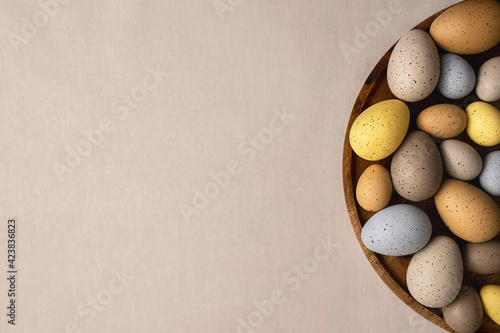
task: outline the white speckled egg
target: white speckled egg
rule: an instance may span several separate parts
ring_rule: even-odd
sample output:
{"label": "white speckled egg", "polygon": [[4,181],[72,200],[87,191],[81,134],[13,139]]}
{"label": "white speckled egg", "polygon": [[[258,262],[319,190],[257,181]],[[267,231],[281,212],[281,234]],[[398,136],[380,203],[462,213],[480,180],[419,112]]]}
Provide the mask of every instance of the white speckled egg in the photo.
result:
{"label": "white speckled egg", "polygon": [[455,241],[449,237],[445,236],[436,236],[430,240],[428,244],[421,250],[414,254],[409,264],[407,272],[407,284],[410,294],[420,303],[425,306],[435,308],[443,307],[451,303],[456,297],[460,290],[463,278],[463,267],[462,258],[459,247]]}
{"label": "white speckled egg", "polygon": [[478,97],[484,101],[489,102],[493,102],[500,99],[500,56],[497,56],[488,60],[482,64],[478,72],[476,89],[476,93]]}
{"label": "white speckled egg", "polygon": [[450,139],[442,142],[440,146],[440,150],[445,171],[451,176],[458,179],[468,181],[477,177],[481,172],[483,165],[482,159],[480,155],[473,147],[466,143],[458,140]]}
{"label": "white speckled egg", "polygon": [[454,330],[459,333],[474,333],[480,328],[483,318],[483,309],[480,297],[477,291],[471,285],[464,285],[461,289],[455,300],[443,308],[443,316],[447,324]]}
{"label": "white speckled egg", "polygon": [[489,194],[495,196],[500,196],[500,151],[494,151],[484,156],[484,166],[479,178],[480,183],[482,188]]}
{"label": "white speckled egg", "polygon": [[407,204],[397,204],[383,209],[371,217],[365,224],[362,229],[361,235],[363,243],[366,247],[374,252],[385,255],[396,256],[400,256],[412,254],[421,249],[427,244],[431,236],[432,230],[432,226],[429,218],[423,210],[415,206]]}
{"label": "white speckled egg", "polygon": [[474,70],[470,64],[462,57],[451,53],[446,53],[441,55],[441,73],[437,87],[443,96],[452,99],[459,99],[464,97],[473,91],[476,82],[476,78]]}
{"label": "white speckled egg", "polygon": [[414,29],[405,34],[394,47],[389,60],[387,70],[387,78],[389,87],[392,93],[398,98],[404,101],[410,102],[414,102],[422,100],[429,96],[435,88],[439,80],[440,66],[439,55],[436,46],[428,33],[422,30]]}

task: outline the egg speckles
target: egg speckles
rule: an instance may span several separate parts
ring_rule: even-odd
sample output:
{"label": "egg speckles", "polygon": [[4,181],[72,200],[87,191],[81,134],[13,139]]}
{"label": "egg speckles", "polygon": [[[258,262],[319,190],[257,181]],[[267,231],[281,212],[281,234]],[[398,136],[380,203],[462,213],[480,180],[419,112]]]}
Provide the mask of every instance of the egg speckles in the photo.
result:
{"label": "egg speckles", "polygon": [[496,196],[500,196],[500,151],[494,151],[484,156],[484,166],[479,178],[480,183],[482,187],[485,191],[491,195]]}
{"label": "egg speckles", "polygon": [[391,99],[374,104],[365,110],[357,117],[352,126],[350,132],[349,139],[352,149],[357,155],[366,160],[375,161],[380,160],[392,154],[399,146],[403,140],[407,132],[410,119],[410,114],[409,109],[404,102],[395,99]]}
{"label": "egg speckles", "polygon": [[433,22],[430,28],[430,34],[438,46],[448,52],[460,54],[475,54],[483,52],[493,47],[500,42],[500,2],[493,0],[473,0],[460,3],[450,8],[437,17]]}
{"label": "egg speckles", "polygon": [[413,255],[407,270],[407,284],[411,295],[420,303],[425,306],[436,308],[445,306],[451,303],[459,293],[463,278],[463,266],[462,259],[459,247],[454,240],[446,236],[436,236],[430,240],[424,248]]}
{"label": "egg speckles", "polygon": [[436,207],[440,216],[450,231],[459,237],[469,242],[476,243],[485,242],[494,238],[500,232],[500,210],[495,201],[484,192],[476,187],[460,180],[452,179],[446,179],[434,197]]}
{"label": "egg speckles", "polygon": [[500,143],[500,111],[492,105],[485,102],[478,101],[470,104],[465,110],[468,120],[466,127],[466,131],[469,137],[476,143],[482,146],[493,146]]}
{"label": "egg speckles", "polygon": [[432,197],[438,190],[442,180],[443,174],[443,166],[439,150],[433,140],[427,133],[420,131],[412,131],[407,137],[395,153],[391,162],[391,173],[394,187],[398,194],[407,199],[415,202],[425,200]]}
{"label": "egg speckles", "polygon": [[414,102],[422,100],[430,95],[438,83],[440,70],[440,63],[438,51],[431,37],[424,30],[414,29],[405,34],[396,44],[390,57],[387,69],[387,79],[391,92],[398,98],[404,101],[410,102]]}
{"label": "egg speckles", "polygon": [[448,53],[441,55],[441,75],[437,87],[443,96],[452,99],[458,99],[466,96],[475,89],[476,78],[475,73],[471,65],[463,58],[455,54]]}

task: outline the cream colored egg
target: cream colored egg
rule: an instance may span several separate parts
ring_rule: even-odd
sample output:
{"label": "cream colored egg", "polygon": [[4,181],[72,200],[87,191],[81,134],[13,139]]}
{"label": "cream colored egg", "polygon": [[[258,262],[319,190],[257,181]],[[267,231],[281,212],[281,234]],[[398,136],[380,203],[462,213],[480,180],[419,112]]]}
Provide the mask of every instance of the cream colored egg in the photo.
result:
{"label": "cream colored egg", "polygon": [[465,130],[467,122],[467,118],[465,112],[458,106],[451,104],[436,104],[425,109],[419,113],[416,121],[419,129],[426,132],[434,137],[441,139],[449,139],[457,136]]}
{"label": "cream colored egg", "polygon": [[483,304],[484,310],[489,317],[496,323],[500,326],[500,285],[495,285],[491,284],[482,287],[480,291],[480,296]]}
{"label": "cream colored egg", "polygon": [[467,119],[466,131],[469,137],[477,144],[484,146],[493,146],[500,143],[500,111],[492,105],[485,102],[479,101],[470,104],[465,110],[468,120]]}
{"label": "cream colored egg", "polygon": [[486,102],[491,102],[496,101],[500,99],[500,56],[497,56],[488,60],[482,64],[478,72],[477,78],[476,93],[479,98]]}
{"label": "cream colored egg", "polygon": [[432,39],[427,32],[418,29],[414,29],[405,34],[398,42],[395,46],[391,54],[387,68],[387,79],[390,90],[397,98],[407,102],[414,102],[422,100],[429,96],[435,88],[439,80],[440,72],[440,65],[439,54],[435,45]]}
{"label": "cream colored egg", "polygon": [[438,16],[433,22],[430,28],[430,34],[438,46],[446,51],[459,54],[475,54],[483,52],[493,47],[500,42],[500,2],[493,0],[472,0],[462,2],[450,8]]}
{"label": "cream colored egg", "polygon": [[356,188],[356,197],[360,206],[366,210],[376,212],[386,207],[391,199],[392,191],[392,184],[389,172],[384,166],[377,164],[373,164],[366,169],[359,178]]}
{"label": "cream colored egg", "polygon": [[448,228],[457,236],[469,242],[476,243],[486,242],[494,238],[500,232],[500,209],[492,198],[487,194],[478,188],[463,181],[452,179],[446,179],[434,197],[436,207],[441,218]]}
{"label": "cream colored egg", "polygon": [[460,250],[456,242],[448,236],[436,236],[430,240],[428,244],[421,250],[414,254],[409,264],[407,272],[407,284],[410,294],[420,303],[425,306],[435,308],[443,307],[449,304],[455,299],[459,292],[463,281],[463,265]]}
{"label": "cream colored egg", "polygon": [[403,140],[407,132],[410,120],[410,113],[409,109],[405,103],[396,99],[390,99],[374,104],[362,112],[355,120],[351,128],[349,136],[350,144],[354,152],[360,157],[366,160],[375,161],[385,158],[392,154],[399,146]]}

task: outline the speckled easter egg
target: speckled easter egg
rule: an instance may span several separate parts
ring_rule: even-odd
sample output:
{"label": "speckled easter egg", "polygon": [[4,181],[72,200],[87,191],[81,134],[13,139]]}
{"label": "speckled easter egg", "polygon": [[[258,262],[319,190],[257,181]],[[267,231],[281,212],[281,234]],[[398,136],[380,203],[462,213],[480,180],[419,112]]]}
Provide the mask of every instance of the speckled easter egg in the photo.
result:
{"label": "speckled easter egg", "polygon": [[480,296],[483,304],[484,310],[489,317],[497,324],[500,325],[500,285],[495,285],[491,284],[482,287],[480,291]]}
{"label": "speckled easter egg", "polygon": [[471,285],[463,285],[455,300],[443,308],[443,316],[447,324],[454,330],[459,333],[474,333],[480,328],[483,318],[483,309],[480,297],[477,291]]}
{"label": "speckled easter egg", "polygon": [[492,105],[485,102],[479,101],[470,104],[465,110],[468,120],[466,127],[466,131],[469,137],[477,144],[484,146],[493,146],[500,143],[500,111]]}
{"label": "speckled easter egg", "polygon": [[449,139],[442,142],[439,147],[443,162],[444,169],[451,177],[462,180],[467,181],[471,180],[477,177],[481,172],[483,165],[482,159],[479,153],[471,146],[465,142],[453,139]]}
{"label": "speckled easter egg", "polygon": [[403,140],[408,130],[410,119],[410,113],[409,109],[405,103],[396,99],[390,99],[374,104],[362,112],[355,120],[351,128],[349,136],[350,144],[354,152],[360,157],[366,160],[375,161],[385,158],[392,154],[399,146]]}
{"label": "speckled easter egg", "polygon": [[437,87],[442,95],[450,99],[459,99],[465,97],[474,90],[476,80],[476,76],[473,68],[465,59],[458,55],[450,53],[441,54],[441,73]]}
{"label": "speckled easter egg", "polygon": [[390,169],[394,187],[398,194],[406,199],[417,202],[431,198],[438,190],[442,180],[443,174],[443,166],[439,150],[429,134],[422,131],[414,131],[409,133],[401,145],[393,156]]}
{"label": "speckled easter egg", "polygon": [[440,66],[439,55],[435,44],[427,32],[418,29],[414,29],[405,34],[398,42],[395,46],[390,57],[387,68],[387,79],[390,90],[396,97],[404,101],[410,102],[414,102],[422,100],[429,96],[435,88],[439,80]]}
{"label": "speckled easter egg", "polygon": [[479,274],[492,274],[500,272],[500,240],[493,239],[487,242],[481,243],[466,243],[463,248],[462,252],[463,256],[465,269],[471,272]]}
{"label": "speckled easter egg", "polygon": [[476,93],[478,97],[482,100],[486,102],[492,102],[496,101],[500,99],[500,56],[498,56],[488,60],[482,64],[478,72],[477,78]]}
{"label": "speckled easter egg", "polygon": [[450,8],[438,16],[433,22],[430,28],[430,34],[439,47],[448,52],[460,54],[475,54],[483,52],[493,47],[500,42],[500,2],[493,0],[473,0],[462,2]]}
{"label": "speckled easter egg", "polygon": [[395,256],[400,256],[412,254],[424,247],[430,239],[432,231],[432,226],[429,218],[423,210],[415,206],[407,204],[397,204],[383,209],[371,217],[362,228],[361,237],[364,244],[367,248],[374,252],[386,255]]}
{"label": "speckled easter egg", "polygon": [[441,139],[449,139],[457,136],[465,130],[467,122],[467,118],[465,112],[458,106],[451,104],[436,104],[425,109],[419,113],[416,121],[419,129],[426,132],[434,137]]}
{"label": "speckled easter egg", "polygon": [[359,179],[356,188],[356,197],[360,206],[366,210],[371,211],[378,211],[386,207],[390,201],[392,193],[392,183],[389,172],[384,166],[377,164],[372,164],[362,174]]}
{"label": "speckled easter egg", "polygon": [[436,236],[430,240],[428,244],[421,250],[414,254],[409,264],[407,272],[407,284],[410,294],[420,303],[425,306],[435,308],[443,307],[451,303],[456,297],[460,290],[463,278],[463,265],[460,250],[456,242],[452,239],[446,236]]}
{"label": "speckled easter egg", "polygon": [[500,151],[494,151],[487,154],[484,158],[484,164],[483,169],[479,177],[479,180],[482,188],[489,194],[495,196],[500,196]]}
{"label": "speckled easter egg", "polygon": [[434,197],[436,207],[441,218],[448,228],[457,236],[469,242],[476,243],[486,242],[494,238],[500,232],[500,209],[492,198],[487,194],[478,188],[463,181],[452,179],[446,179]]}

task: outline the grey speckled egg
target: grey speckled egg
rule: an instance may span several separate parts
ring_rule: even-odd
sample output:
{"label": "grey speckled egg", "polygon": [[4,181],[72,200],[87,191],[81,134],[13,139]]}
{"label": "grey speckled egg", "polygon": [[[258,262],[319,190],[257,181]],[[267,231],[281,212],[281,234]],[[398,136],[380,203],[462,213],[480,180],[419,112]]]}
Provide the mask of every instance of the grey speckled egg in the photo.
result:
{"label": "grey speckled egg", "polygon": [[483,309],[480,297],[477,291],[471,285],[464,285],[456,298],[453,302],[443,308],[443,316],[447,324],[454,330],[459,333],[474,333],[480,328],[483,318]]}
{"label": "grey speckled egg", "polygon": [[430,95],[435,88],[439,80],[440,66],[439,55],[436,46],[428,33],[422,30],[414,29],[405,34],[398,42],[395,46],[390,57],[387,69],[387,78],[389,87],[392,93],[398,98],[404,101],[410,102],[414,102],[422,100]]}
{"label": "grey speckled egg", "polygon": [[407,204],[397,204],[383,209],[371,217],[364,225],[361,234],[362,241],[366,247],[374,252],[385,255],[396,256],[400,256],[412,254],[421,249],[427,244],[431,236],[432,230],[432,226],[429,218],[423,210],[415,206]]}
{"label": "grey speckled egg", "polygon": [[440,151],[443,161],[443,165],[446,172],[451,176],[461,180],[468,181],[477,177],[481,172],[483,165],[482,159],[480,155],[473,147],[466,143],[458,140],[450,139],[442,142],[440,146]]}
{"label": "grey speckled egg", "polygon": [[463,58],[455,54],[446,53],[441,55],[441,73],[437,87],[443,96],[452,99],[459,99],[465,97],[474,90],[476,79],[474,70],[470,64]]}
{"label": "grey speckled egg", "polygon": [[488,60],[482,64],[478,72],[476,89],[476,93],[478,97],[484,101],[489,102],[493,102],[500,99],[500,56],[497,56]]}
{"label": "grey speckled egg", "polygon": [[407,284],[410,294],[420,303],[425,306],[433,308],[443,307],[451,303],[456,297],[460,290],[463,278],[463,267],[462,258],[459,247],[455,241],[449,237],[445,236],[436,236],[430,240],[428,244],[421,250],[414,254],[409,264],[407,272]]}
{"label": "grey speckled egg", "polygon": [[500,272],[500,240],[495,239],[482,243],[466,243],[462,251],[465,269],[471,272],[479,274],[492,274]]}
{"label": "grey speckled egg", "polygon": [[393,184],[397,193],[406,199],[417,202],[430,198],[439,190],[443,175],[443,166],[439,150],[429,134],[422,131],[414,131],[409,134],[395,153],[391,162],[391,173]]}
{"label": "grey speckled egg", "polygon": [[494,151],[487,154],[484,158],[484,166],[479,178],[480,183],[482,188],[489,194],[495,196],[500,196],[500,151]]}

